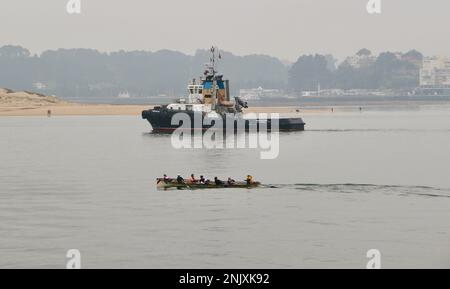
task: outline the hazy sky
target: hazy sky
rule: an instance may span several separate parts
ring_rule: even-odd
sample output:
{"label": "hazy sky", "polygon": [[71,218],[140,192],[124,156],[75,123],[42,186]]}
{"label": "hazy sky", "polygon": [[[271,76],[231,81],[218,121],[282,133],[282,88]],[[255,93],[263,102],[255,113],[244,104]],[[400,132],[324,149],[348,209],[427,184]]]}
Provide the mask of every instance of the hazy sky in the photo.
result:
{"label": "hazy sky", "polygon": [[208,48],[213,44],[239,55],[258,53],[268,54],[284,59],[295,60],[299,55],[307,53],[331,53],[339,58],[352,54],[364,46],[375,52],[386,51],[404,51],[415,48],[428,55],[450,55],[450,0],[382,0],[382,15],[369,15],[366,10],[367,0],[155,0],[81,0],[82,12],[79,16],[66,13],[67,0],[0,0],[0,45],[11,44],[22,45],[37,53],[47,49],[86,47],[105,51],[141,49],[154,51],[165,48],[192,54],[199,48]]}

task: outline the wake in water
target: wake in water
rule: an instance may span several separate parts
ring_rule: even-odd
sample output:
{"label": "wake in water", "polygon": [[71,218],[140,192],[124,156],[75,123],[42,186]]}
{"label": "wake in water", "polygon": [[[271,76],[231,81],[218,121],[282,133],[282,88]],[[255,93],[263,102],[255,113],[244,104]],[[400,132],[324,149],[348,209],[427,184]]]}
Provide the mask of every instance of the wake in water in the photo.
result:
{"label": "wake in water", "polygon": [[389,185],[361,184],[348,183],[340,184],[313,184],[299,183],[297,184],[272,184],[262,186],[268,188],[281,189],[283,188],[304,191],[331,192],[347,194],[360,193],[373,193],[396,194],[404,196],[414,195],[428,197],[439,197],[450,198],[450,189],[440,188],[425,186],[411,186]]}

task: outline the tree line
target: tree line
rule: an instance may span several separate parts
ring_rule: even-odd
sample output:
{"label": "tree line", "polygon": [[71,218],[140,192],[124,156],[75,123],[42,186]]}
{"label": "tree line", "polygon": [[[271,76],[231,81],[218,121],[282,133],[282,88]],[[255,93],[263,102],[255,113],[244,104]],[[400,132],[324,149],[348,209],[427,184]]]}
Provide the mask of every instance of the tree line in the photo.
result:
{"label": "tree line", "polygon": [[[62,97],[115,96],[122,92],[127,91],[130,95],[141,96],[152,96],[164,94],[171,95],[185,93],[188,82],[194,78],[203,75],[205,64],[209,62],[209,50],[199,50],[192,56],[175,51],[163,50],[157,52],[141,51],[121,51],[109,53],[104,53],[91,49],[62,49],[45,51],[40,55],[31,55],[30,51],[20,46],[2,46],[0,50],[0,87],[6,87],[17,90],[36,90],[37,83],[41,86],[40,92],[47,94],[54,94]],[[262,55],[236,56],[230,53],[222,52],[223,61],[219,63],[219,71],[232,81],[232,87],[234,94],[241,88],[264,87],[285,88],[287,84],[287,70],[284,64],[276,58]]]}
{"label": "tree line", "polygon": [[290,68],[288,85],[291,90],[299,90],[301,91],[316,90],[320,84],[321,89],[396,89],[413,88],[419,86],[419,75],[422,62],[423,56],[420,52],[413,50],[406,53],[400,53],[384,52],[376,56],[372,56],[371,52],[367,49],[362,49],[353,56],[348,58],[337,66],[334,57],[330,55],[305,55],[300,57],[294,65]]}
{"label": "tree line", "polygon": [[[18,46],[0,46],[0,86],[18,90],[34,90],[45,94],[66,97],[110,97],[126,91],[135,96],[176,95],[185,93],[187,82],[203,73],[205,64],[209,61],[209,50],[199,50],[193,55],[187,55],[176,51],[164,50],[155,52],[143,51],[121,51],[106,53],[91,49],[68,49],[48,50],[39,55],[32,55],[28,49]],[[303,55],[291,66],[284,65],[278,58],[262,55],[237,56],[227,52],[222,52],[222,59],[218,68],[231,82],[232,93],[236,94],[239,89],[260,87],[287,90],[315,90],[319,84],[323,88],[397,88],[417,86],[419,69],[422,56],[417,50],[400,55],[388,52],[382,53],[371,63],[356,68],[345,61],[336,67],[336,60],[330,55]],[[368,50],[360,50],[361,58],[368,56]]]}

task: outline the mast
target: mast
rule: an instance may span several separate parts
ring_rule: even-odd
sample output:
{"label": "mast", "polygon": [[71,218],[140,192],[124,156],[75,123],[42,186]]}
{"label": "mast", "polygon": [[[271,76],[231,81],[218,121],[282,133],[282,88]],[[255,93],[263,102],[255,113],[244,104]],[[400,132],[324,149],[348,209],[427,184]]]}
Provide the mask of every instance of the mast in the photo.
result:
{"label": "mast", "polygon": [[216,56],[215,51],[216,49],[213,45],[211,48],[212,59],[211,57],[210,67],[212,75],[212,79],[213,91],[212,89],[213,103],[214,108],[215,110],[218,102],[217,95],[217,86],[216,71],[215,67],[216,63]]}
{"label": "mast", "polygon": [[205,65],[207,66],[207,70],[210,75],[214,78],[215,78],[216,72],[216,55],[215,53],[216,47],[212,46],[210,49],[211,57],[210,55],[210,60],[209,64]]}
{"label": "mast", "polygon": [[206,78],[204,81],[206,83],[210,83],[211,87],[208,90],[208,98],[210,97],[211,108],[214,110],[218,110],[219,102],[221,95],[221,89],[223,89],[222,84],[223,80],[222,79],[223,76],[218,74],[216,68],[218,61],[221,57],[220,53],[217,47],[213,46],[210,49],[210,57],[209,62],[205,65],[207,69],[204,74]]}
{"label": "mast", "polygon": [[216,73],[215,68],[215,48],[213,45],[211,49],[212,55],[212,72],[214,78],[215,76],[215,71]]}

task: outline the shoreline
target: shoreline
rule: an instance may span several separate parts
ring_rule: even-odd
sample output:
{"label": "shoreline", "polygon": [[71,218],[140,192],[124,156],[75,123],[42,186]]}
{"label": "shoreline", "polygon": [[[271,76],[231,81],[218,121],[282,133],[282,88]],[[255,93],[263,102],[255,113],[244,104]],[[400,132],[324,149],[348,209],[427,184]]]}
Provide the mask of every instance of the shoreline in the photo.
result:
{"label": "shoreline", "polygon": [[[156,104],[128,104],[94,103],[70,101],[61,99],[55,96],[48,96],[33,92],[25,91],[13,91],[9,89],[0,88],[0,117],[20,117],[33,116],[33,117],[62,116],[141,116],[142,111],[153,108]],[[450,108],[450,101],[440,100],[418,100],[410,99],[401,101],[397,100],[386,101],[385,99],[373,100],[372,101],[350,102],[340,99],[334,99],[323,102],[318,100],[307,102],[276,104],[265,106],[261,103],[244,110],[244,113],[277,113],[284,116],[291,115],[307,115],[357,112],[375,110],[393,110],[418,109],[437,106]]]}
{"label": "shoreline", "polygon": [[[62,103],[60,104],[49,105],[31,106],[22,105],[20,106],[4,106],[0,105],[0,117],[14,117],[12,116],[23,117],[48,116],[48,112],[50,111],[52,116],[140,116],[143,110],[151,109],[155,105],[137,105],[115,104],[93,104],[71,103]],[[282,114],[305,113],[313,113],[328,112],[329,108],[312,108],[288,106],[281,107],[252,107],[244,111],[247,113],[278,113]]]}
{"label": "shoreline", "polygon": [[100,104],[89,104],[67,103],[62,104],[33,106],[0,106],[0,117],[13,116],[47,116],[49,111],[51,112],[51,116],[97,116],[120,115],[141,115],[142,110],[150,108],[152,106],[138,105],[122,105]]}
{"label": "shoreline", "polygon": [[[48,116],[48,111],[50,111],[52,116],[140,116],[143,110],[151,109],[156,105],[109,104],[96,104],[80,103],[62,102],[51,104],[30,104],[28,105],[24,103],[7,105],[0,103],[0,117],[25,117]],[[436,103],[411,103],[407,105],[392,104],[380,104],[375,105],[371,104],[359,105],[318,105],[280,106],[271,106],[251,107],[245,110],[246,113],[268,113],[291,114],[313,115],[316,114],[344,113],[363,111],[370,111],[377,108],[385,108],[402,110],[405,108],[422,108],[439,106],[449,108],[450,104]]]}

